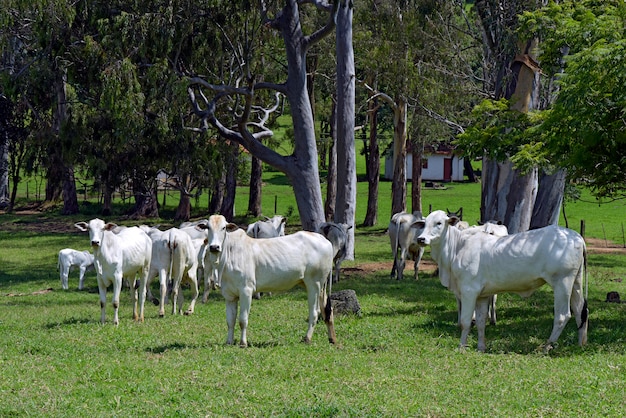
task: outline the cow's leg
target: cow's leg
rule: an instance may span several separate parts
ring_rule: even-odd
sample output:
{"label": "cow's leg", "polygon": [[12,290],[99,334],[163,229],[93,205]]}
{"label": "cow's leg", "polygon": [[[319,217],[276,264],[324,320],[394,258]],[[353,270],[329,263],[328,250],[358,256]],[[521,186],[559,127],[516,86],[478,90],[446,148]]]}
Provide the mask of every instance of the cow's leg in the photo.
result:
{"label": "cow's leg", "polygon": [[492,325],[496,325],[496,319],[497,321],[496,312],[496,308],[497,294],[495,294],[489,297],[488,311],[488,314],[491,326]]}
{"label": "cow's leg", "polygon": [[237,314],[238,300],[236,299],[225,298],[226,300],[226,315],[227,325],[228,331],[226,344],[230,345],[234,344],[234,328]]}
{"label": "cow's leg", "polygon": [[250,311],[253,293],[252,289],[245,288],[240,294],[239,303],[239,324],[241,332],[240,347],[247,347],[247,330],[249,314]]}
{"label": "cow's leg", "polygon": [[311,342],[315,326],[317,322],[320,310],[320,298],[322,291],[321,287],[319,283],[315,283],[313,284],[307,284],[306,288],[307,290],[309,313],[308,324],[308,328],[306,333],[303,338],[303,342],[307,343]]}
{"label": "cow's leg", "polygon": [[471,329],[472,323],[472,317],[473,317],[477,299],[475,295],[463,294],[460,299],[461,303],[461,333],[460,348],[464,350],[467,346],[467,340]]}
{"label": "cow's leg", "polygon": [[573,286],[570,302],[571,304],[571,310],[575,317],[578,328],[579,345],[582,346],[587,343],[588,315],[588,308],[587,301],[584,297],[583,288],[583,270],[581,269],[578,274]]}
{"label": "cow's leg", "polygon": [[211,266],[207,266],[203,269],[204,277],[204,291],[203,295],[202,300],[203,303],[207,303],[210,292],[213,285],[212,282],[213,282],[212,278],[213,276],[214,268]]}
{"label": "cow's leg", "polygon": [[[190,315],[194,313],[195,309],[195,304],[199,294],[198,283],[196,272],[192,272],[191,269],[188,273],[188,277],[191,285],[192,294],[192,298],[190,304],[188,308],[185,312],[185,315]],[[182,308],[182,301],[181,306]],[[182,297],[182,292],[181,295]]]}
{"label": "cow's leg", "polygon": [[403,278],[403,272],[405,267],[407,255],[407,250],[401,247],[400,256],[398,260],[397,275],[397,280],[402,280]]}
{"label": "cow's leg", "polygon": [[81,290],[83,289],[84,278],[86,269],[86,266],[81,265],[79,268],[79,282],[78,289]]}
{"label": "cow's leg", "polygon": [[181,278],[176,278],[176,279],[172,281],[172,285],[171,294],[170,296],[172,301],[172,314],[174,315],[178,314],[178,311],[183,307],[178,303],[179,291],[182,296],[182,292],[180,288],[181,286]]}
{"label": "cow's leg", "polygon": [[165,269],[161,268],[158,273],[159,277],[159,287],[160,291],[159,304],[159,317],[164,317],[165,313],[165,309],[167,293],[167,273]]}
{"label": "cow's leg", "polygon": [[[113,322],[115,326],[119,324],[119,318],[118,314],[120,293],[121,293],[122,281],[121,272],[118,276],[117,272],[113,281],[113,295],[112,302],[114,310],[114,318]],[[131,292],[132,294],[132,289]]]}
{"label": "cow's leg", "polygon": [[106,283],[105,285],[99,276],[97,281],[98,285],[100,302],[101,310],[101,323],[104,324],[105,322],[105,317],[106,309],[105,311],[106,303],[106,294],[107,288]]}
{"label": "cow's leg", "polygon": [[146,295],[147,291],[146,292],[147,282],[147,275],[149,272],[149,266],[144,266],[141,272],[138,295],[139,301],[139,321],[144,323],[144,311]]}
{"label": "cow's leg", "polygon": [[553,291],[554,293],[554,319],[552,332],[545,347],[546,352],[551,349],[558,339],[564,328],[571,316],[570,305],[570,300],[572,289],[572,281],[566,278],[564,279],[558,279],[554,281]]}
{"label": "cow's leg", "polygon": [[60,276],[62,287],[62,289],[66,290],[69,288],[68,283],[68,279],[70,267],[65,265],[61,265],[60,268]]}
{"label": "cow's leg", "polygon": [[488,297],[478,298],[476,305],[475,311],[476,317],[476,324],[478,337],[477,350],[481,352],[485,352],[486,348],[485,332],[489,306],[490,298]]}
{"label": "cow's leg", "polygon": [[325,290],[320,293],[318,304],[321,307],[325,307],[321,311],[322,316],[326,324],[329,342],[332,344],[336,344],[336,335],[334,327],[334,318],[332,305],[331,301],[329,297],[328,298]]}
{"label": "cow's leg", "polygon": [[414,257],[414,279],[418,281],[418,274],[419,264],[421,261],[422,257],[424,253],[424,247],[420,246],[417,251],[417,253]]}

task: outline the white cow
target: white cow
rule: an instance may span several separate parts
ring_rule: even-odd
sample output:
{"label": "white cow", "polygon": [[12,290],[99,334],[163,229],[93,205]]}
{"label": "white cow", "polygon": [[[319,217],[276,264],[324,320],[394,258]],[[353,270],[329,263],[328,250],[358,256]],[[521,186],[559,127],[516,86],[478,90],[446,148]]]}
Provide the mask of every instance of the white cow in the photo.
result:
{"label": "white cow", "polygon": [[302,231],[291,235],[269,239],[253,239],[235,225],[226,221],[222,215],[212,215],[206,224],[197,225],[206,230],[207,236],[206,241],[208,250],[216,256],[221,280],[221,290],[226,302],[226,314],[228,329],[227,344],[234,344],[234,328],[239,304],[239,323],[241,330],[240,346],[247,346],[247,331],[248,319],[253,293],[288,290],[299,284],[304,285],[307,291],[309,308],[308,329],[303,341],[310,343],[320,310],[327,326],[329,341],[334,344],[336,340],[331,304],[326,295],[326,287],[332,287],[331,275],[333,260],[333,249],[331,243],[320,234]]}
{"label": "white cow", "polygon": [[[388,229],[390,238],[391,248],[394,255],[394,260],[391,272],[391,278],[395,275],[397,280],[403,279],[403,273],[407,259],[412,259],[414,262],[414,278],[418,279],[418,266],[424,252],[424,248],[418,245],[416,239],[420,232],[411,226],[418,220],[423,219],[420,211],[415,211],[411,214],[402,211],[393,215],[389,224]],[[400,250],[400,255],[398,258],[398,250]]]}
{"label": "white cow", "polygon": [[[106,290],[109,285],[113,284],[113,290],[114,324],[119,325],[118,311],[121,288],[124,279],[129,280],[131,284],[131,296],[133,300],[133,319],[143,322],[144,318],[144,306],[146,291],[146,281],[150,266],[152,245],[151,239],[138,227],[125,228],[116,233],[111,232],[118,226],[112,223],[106,223],[102,220],[97,218],[88,222],[79,222],[74,225],[81,231],[88,231],[91,245],[94,250],[94,266],[96,271],[99,290],[101,310],[101,322],[105,323]],[[140,274],[139,284],[134,281],[137,274]],[[139,302],[139,313],[137,309],[137,298]],[[139,295],[136,294],[139,288]]]}
{"label": "white cow", "polygon": [[94,269],[94,256],[88,251],[79,251],[69,248],[59,250],[57,268],[60,273],[60,277],[62,288],[66,290],[69,288],[68,283],[68,277],[72,267],[79,267],[79,280],[78,289],[82,291],[84,282],[84,276],[86,271],[90,271]]}
{"label": "white cow", "polygon": [[189,235],[177,228],[173,228],[163,231],[145,226],[139,227],[149,235],[152,241],[152,254],[149,273],[146,286],[150,294],[148,298],[153,299],[149,290],[149,285],[153,278],[158,276],[160,287],[159,316],[164,317],[168,283],[171,283],[172,314],[182,313],[183,294],[180,288],[183,280],[189,281],[192,292],[192,300],[188,309],[183,314],[188,315],[193,314],[198,294],[198,283],[197,279],[198,263],[198,253],[194,246],[193,241]]}
{"label": "white cow", "polygon": [[551,226],[503,237],[480,233],[464,233],[456,228],[450,227],[459,218],[449,218],[444,211],[434,211],[426,219],[415,222],[416,227],[424,229],[418,237],[420,245],[430,245],[432,258],[439,264],[439,276],[442,284],[455,293],[462,303],[461,321],[462,331],[460,345],[465,348],[472,321],[472,315],[475,308],[478,334],[478,351],[485,351],[485,330],[488,296],[503,292],[510,292],[526,297],[547,282],[554,290],[554,317],[553,329],[545,347],[547,352],[557,340],[573,312],[578,326],[579,345],[585,345],[587,340],[588,314],[587,301],[582,291],[586,267],[586,246],[583,238],[574,231],[556,226]]}
{"label": "white cow", "polygon": [[[499,222],[493,221],[488,221],[484,223],[479,222],[479,225],[469,226],[464,225],[463,221],[459,221],[452,226],[462,230],[465,233],[484,233],[497,236],[504,236],[508,235],[508,230],[506,226]],[[488,317],[491,324],[495,325],[497,321],[496,306],[497,298],[497,293],[488,297]],[[458,312],[458,325],[461,326],[461,300],[457,298]],[[449,217],[452,219],[455,215],[450,216],[448,212]],[[472,319],[475,320],[475,314]]]}
{"label": "white cow", "polygon": [[248,236],[255,238],[271,238],[285,235],[285,226],[287,219],[279,214],[271,218],[265,217],[265,220],[255,222],[249,225],[246,232]]}

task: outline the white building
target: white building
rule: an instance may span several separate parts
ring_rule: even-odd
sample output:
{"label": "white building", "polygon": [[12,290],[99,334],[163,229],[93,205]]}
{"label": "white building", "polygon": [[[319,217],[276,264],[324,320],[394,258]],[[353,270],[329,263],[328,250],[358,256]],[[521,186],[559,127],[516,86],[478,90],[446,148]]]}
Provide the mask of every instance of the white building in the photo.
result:
{"label": "white building", "polygon": [[[454,147],[444,144],[437,144],[434,146],[426,146],[424,152],[422,159],[422,181],[448,182],[453,181],[459,182],[464,180],[464,160],[454,154]],[[384,178],[390,181],[393,177],[393,160],[391,154],[385,157],[385,163]],[[407,143],[406,168],[406,175],[410,178],[412,171],[412,151]]]}

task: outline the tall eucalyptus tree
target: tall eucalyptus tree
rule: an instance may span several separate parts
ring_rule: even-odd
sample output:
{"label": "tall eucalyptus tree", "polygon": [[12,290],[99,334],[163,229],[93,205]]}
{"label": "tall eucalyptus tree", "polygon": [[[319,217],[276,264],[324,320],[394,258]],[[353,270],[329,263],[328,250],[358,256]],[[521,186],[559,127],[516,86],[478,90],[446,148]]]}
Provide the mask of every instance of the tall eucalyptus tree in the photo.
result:
{"label": "tall eucalyptus tree", "polygon": [[[262,73],[260,68],[251,68],[248,62],[241,62],[241,70],[233,76],[233,83],[228,85],[212,83],[204,77],[191,77],[189,93],[195,113],[200,117],[206,129],[210,124],[225,138],[243,145],[249,152],[263,161],[285,173],[291,182],[298,207],[303,229],[315,230],[318,224],[324,221],[324,215],[319,178],[318,161],[313,115],[307,87],[306,54],[310,47],[332,32],[335,26],[335,17],[337,10],[325,1],[300,2],[295,0],[287,0],[281,8],[276,9],[261,1],[261,20],[252,28],[258,38],[273,36],[263,30],[271,29],[280,34],[284,47],[284,65],[288,75],[284,82],[258,81],[255,76]],[[271,91],[282,94],[287,98],[293,123],[294,135],[294,149],[291,155],[282,155],[263,144],[262,140],[273,135],[267,126],[254,120],[255,110],[263,91]],[[304,34],[301,23],[299,6],[311,3],[328,14],[327,24],[308,35]],[[222,121],[223,114],[217,113],[220,105],[231,105],[231,115],[236,117],[232,123]],[[210,100],[203,90],[212,92]]]}

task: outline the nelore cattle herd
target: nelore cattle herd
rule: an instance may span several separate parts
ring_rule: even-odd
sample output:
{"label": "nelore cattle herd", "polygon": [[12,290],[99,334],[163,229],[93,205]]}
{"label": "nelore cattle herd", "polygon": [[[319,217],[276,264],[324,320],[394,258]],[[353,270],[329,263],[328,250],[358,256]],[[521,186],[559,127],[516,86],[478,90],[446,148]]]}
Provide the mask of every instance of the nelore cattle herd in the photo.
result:
{"label": "nelore cattle herd", "polygon": [[[164,316],[167,296],[171,299],[172,314],[183,313],[182,283],[189,283],[193,296],[184,314],[192,315],[199,292],[199,281],[204,280],[203,302],[207,301],[210,290],[219,287],[226,302],[227,344],[233,344],[237,316],[241,333],[239,344],[247,347],[247,326],[252,300],[264,292],[284,291],[301,284],[306,288],[309,312],[307,329],[303,341],[310,342],[319,316],[325,321],[330,343],[336,343],[333,314],[330,299],[332,284],[339,279],[340,265],[346,254],[349,225],[323,222],[316,232],[301,231],[285,235],[286,218],[277,216],[249,225],[246,232],[220,215],[213,215],[206,219],[181,225],[164,231],[149,226],[124,227],[98,219],[74,224],[78,229],[88,233],[93,253],[64,249],[59,252],[58,265],[63,289],[67,289],[69,268],[78,267],[80,271],[79,289],[83,289],[84,273],[92,267],[96,271],[101,309],[101,322],[105,323],[106,292],[108,287],[113,286],[114,325],[119,323],[118,313],[120,293],[124,283],[129,283],[133,305],[133,319],[144,321],[144,306],[146,298],[159,306],[159,315]],[[388,231],[394,259],[390,276],[402,279],[406,260],[413,260],[415,280],[425,247],[429,246],[432,259],[437,263],[440,283],[456,296],[458,309],[458,323],[461,328],[460,348],[465,348],[471,327],[475,323],[478,332],[477,349],[485,352],[485,328],[487,319],[496,324],[496,294],[507,292],[527,297],[547,282],[554,290],[554,319],[552,332],[545,346],[546,351],[552,348],[572,315],[577,322],[579,345],[586,344],[588,321],[586,265],[587,257],[585,242],[579,234],[569,229],[551,226],[510,235],[505,226],[493,221],[471,227],[455,214],[438,210],[425,217],[419,212],[394,214],[389,224]],[[150,292],[150,282],[159,276],[159,300]]]}

